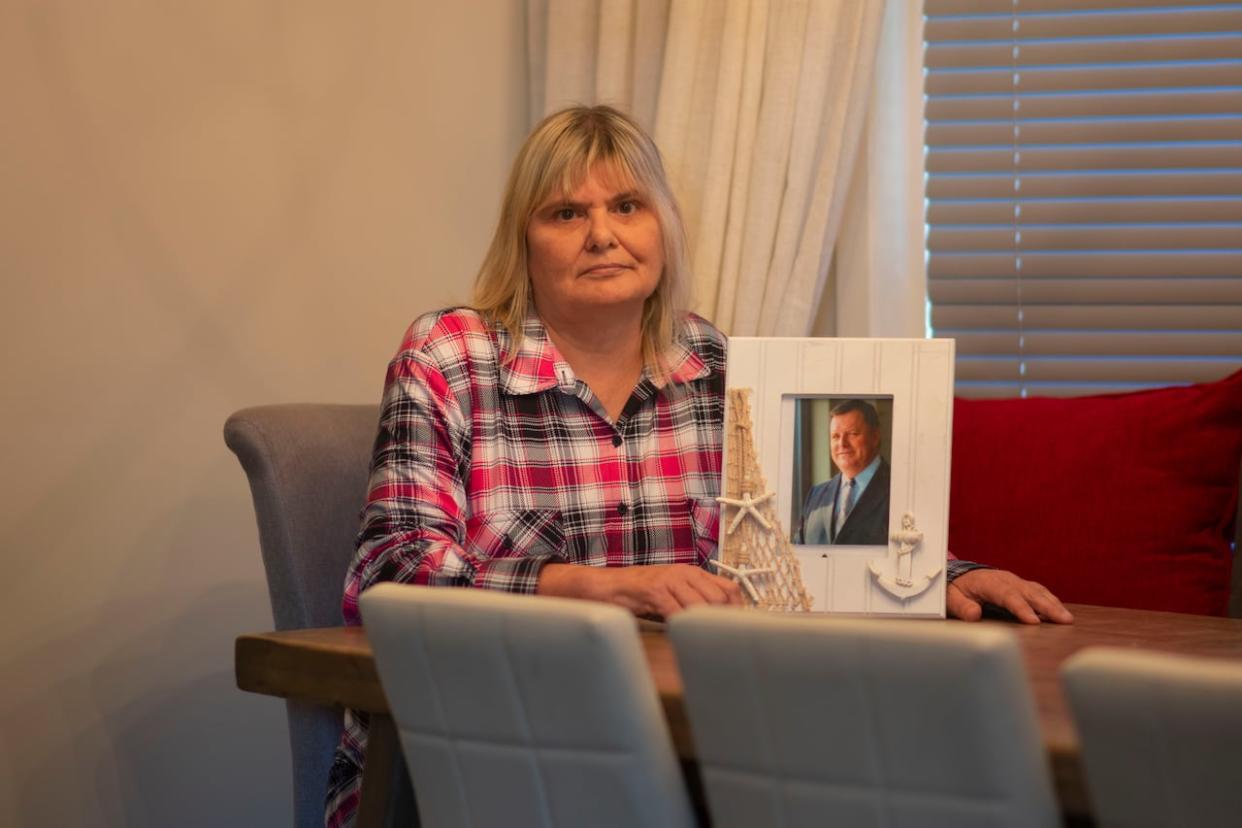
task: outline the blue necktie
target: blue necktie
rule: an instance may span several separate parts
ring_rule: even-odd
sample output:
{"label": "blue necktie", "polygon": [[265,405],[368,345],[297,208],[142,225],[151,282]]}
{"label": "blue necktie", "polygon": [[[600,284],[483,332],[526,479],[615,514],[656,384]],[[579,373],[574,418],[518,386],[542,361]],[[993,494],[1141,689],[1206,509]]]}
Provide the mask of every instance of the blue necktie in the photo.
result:
{"label": "blue necktie", "polygon": [[852,479],[843,481],[843,488],[839,498],[839,502],[834,533],[834,536],[839,534],[854,504],[855,485],[856,481]]}

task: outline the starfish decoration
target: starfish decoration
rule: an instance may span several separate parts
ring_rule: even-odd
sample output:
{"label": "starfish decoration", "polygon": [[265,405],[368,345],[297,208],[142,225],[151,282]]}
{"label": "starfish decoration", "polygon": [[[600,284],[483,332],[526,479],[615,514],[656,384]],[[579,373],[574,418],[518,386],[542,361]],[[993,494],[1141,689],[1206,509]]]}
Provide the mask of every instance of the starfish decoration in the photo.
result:
{"label": "starfish decoration", "polygon": [[712,558],[709,562],[718,569],[730,575],[741,584],[751,598],[757,605],[760,601],[760,597],[750,578],[756,575],[774,573],[774,568],[761,568],[733,567]]}
{"label": "starfish decoration", "polygon": [[759,512],[756,507],[776,496],[774,492],[769,492],[753,499],[749,492],[744,492],[741,499],[730,498],[722,496],[718,497],[716,501],[736,507],[738,511],[727,528],[727,534],[731,535],[741,522],[745,515],[749,514],[766,530],[771,530],[771,525]]}

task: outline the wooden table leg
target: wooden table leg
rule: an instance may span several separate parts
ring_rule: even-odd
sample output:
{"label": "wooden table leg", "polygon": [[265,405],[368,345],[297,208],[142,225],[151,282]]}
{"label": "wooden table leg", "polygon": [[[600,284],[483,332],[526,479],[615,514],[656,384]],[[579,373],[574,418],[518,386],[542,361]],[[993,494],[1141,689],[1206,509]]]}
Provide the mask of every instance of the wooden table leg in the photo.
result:
{"label": "wooden table leg", "polygon": [[418,822],[416,806],[394,722],[390,715],[371,713],[368,734],[367,749],[360,802],[356,822],[357,828],[388,828],[398,826],[402,828],[417,828]]}

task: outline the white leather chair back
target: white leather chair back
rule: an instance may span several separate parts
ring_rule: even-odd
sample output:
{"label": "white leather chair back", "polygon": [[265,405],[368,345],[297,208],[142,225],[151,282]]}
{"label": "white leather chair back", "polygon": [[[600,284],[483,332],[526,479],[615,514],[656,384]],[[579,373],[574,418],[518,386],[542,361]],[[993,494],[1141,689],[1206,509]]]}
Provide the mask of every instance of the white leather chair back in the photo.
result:
{"label": "white leather chair back", "polygon": [[1101,647],[1086,649],[1064,662],[1062,679],[1079,734],[1088,790],[1099,826],[1242,826],[1242,664],[1163,654]]}
{"label": "white leather chair back", "polygon": [[414,783],[421,821],[425,828],[506,826],[692,826],[692,811],[632,616],[618,607],[590,602],[503,594],[483,590],[379,584],[362,595],[361,611]]}
{"label": "white leather chair back", "polygon": [[738,826],[954,826],[1056,826],[1060,822],[1017,643],[1003,627],[766,614],[762,612],[697,608],[673,618],[669,627],[685,686],[685,698],[715,828]]}

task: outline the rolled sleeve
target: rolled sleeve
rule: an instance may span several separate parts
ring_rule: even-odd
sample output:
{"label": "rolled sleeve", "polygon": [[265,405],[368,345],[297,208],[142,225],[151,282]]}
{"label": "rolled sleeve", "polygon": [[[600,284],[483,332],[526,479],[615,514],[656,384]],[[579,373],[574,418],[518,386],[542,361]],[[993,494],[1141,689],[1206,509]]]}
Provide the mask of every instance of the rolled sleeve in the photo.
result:
{"label": "rolled sleeve", "polygon": [[459,400],[434,362],[422,351],[404,351],[390,363],[371,466],[367,502],[363,512],[356,553],[346,579],[343,607],[346,623],[359,624],[358,598],[365,589],[377,582],[470,585],[476,572],[462,546],[465,534],[464,512],[466,500],[462,457],[469,457],[469,428]]}
{"label": "rolled sleeve", "polygon": [[947,582],[951,583],[957,578],[971,571],[978,569],[987,569],[992,568],[987,565],[969,561],[961,560],[954,557],[950,554],[946,568],[946,574]]}

